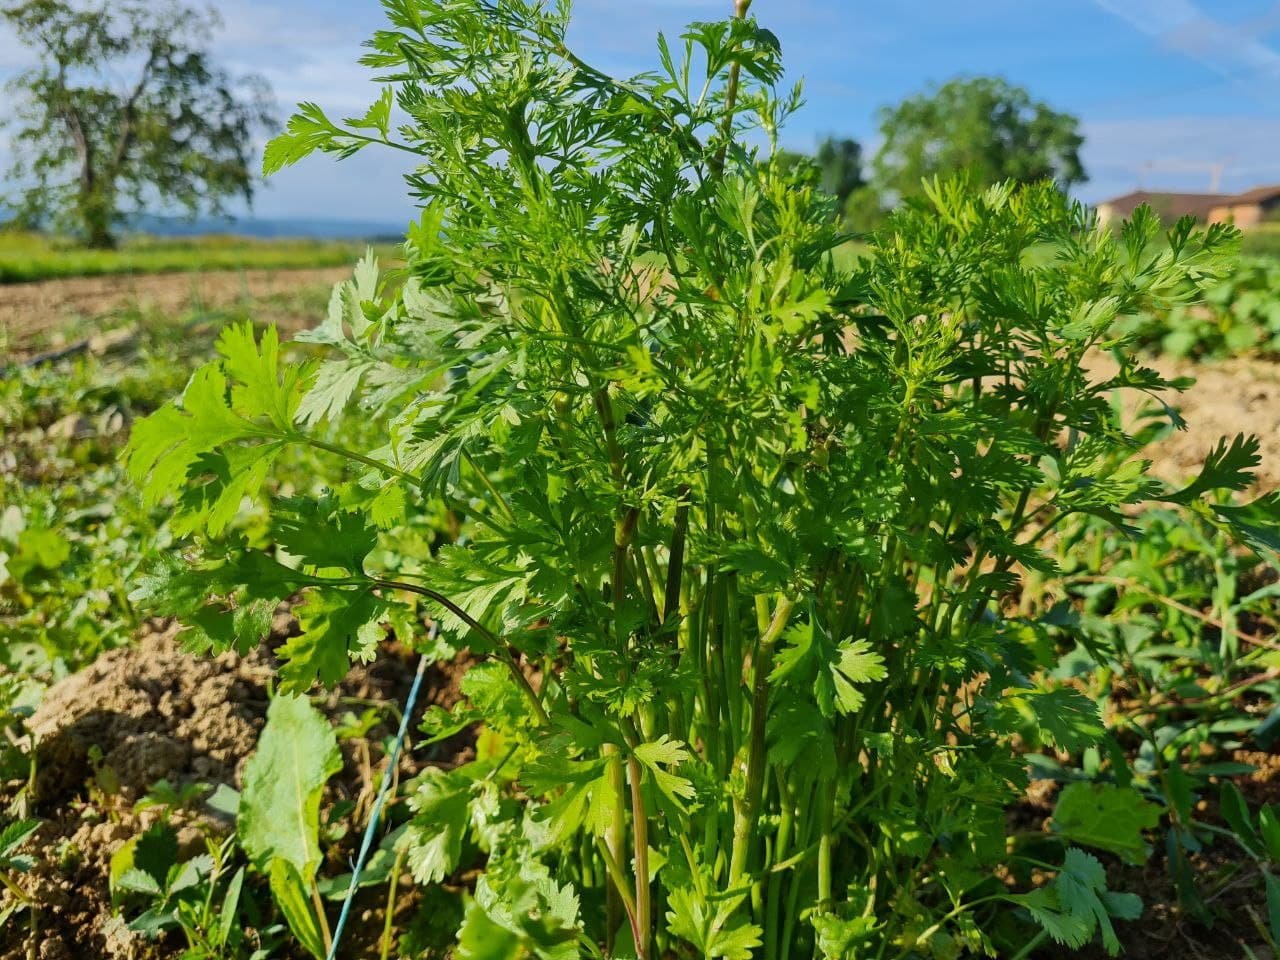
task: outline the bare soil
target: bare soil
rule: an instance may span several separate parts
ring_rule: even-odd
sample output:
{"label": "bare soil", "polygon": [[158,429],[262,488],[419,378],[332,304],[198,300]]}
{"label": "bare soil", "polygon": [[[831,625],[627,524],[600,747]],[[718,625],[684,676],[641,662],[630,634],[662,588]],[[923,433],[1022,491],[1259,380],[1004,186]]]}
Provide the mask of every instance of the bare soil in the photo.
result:
{"label": "bare soil", "polygon": [[[1211,843],[1189,857],[1189,865],[1209,917],[1198,917],[1180,904],[1162,831],[1153,835],[1153,853],[1145,864],[1136,867],[1099,851],[1091,851],[1106,865],[1109,888],[1138,894],[1144,902],[1144,912],[1136,922],[1117,921],[1114,926],[1126,960],[1277,960],[1261,934],[1267,923],[1263,879],[1256,865],[1228,842]],[[1266,751],[1241,749],[1222,759],[1255,766],[1255,773],[1234,779],[1252,810],[1280,796],[1280,756]],[[1027,800],[1013,814],[1023,828],[1050,830],[1047,821],[1056,799],[1057,785],[1047,781],[1034,781]],[[1215,802],[1216,786],[1203,792],[1194,814],[1198,821],[1221,827],[1225,826]],[[1068,955],[1083,960],[1103,960],[1107,955],[1097,940],[1081,952],[1065,952],[1048,945],[1033,955],[1044,960]]]}
{"label": "bare soil", "polygon": [[68,324],[78,321],[77,335],[88,336],[96,331],[91,321],[128,309],[145,307],[176,315],[189,309],[223,307],[244,301],[259,300],[308,288],[324,288],[351,276],[349,266],[290,270],[247,270],[68,278],[0,286],[0,343],[8,341],[10,352],[21,355],[36,345],[57,345],[58,335]]}
{"label": "bare soil", "polygon": [[[264,724],[274,666],[270,640],[246,656],[195,657],[181,650],[170,625],[157,623],[132,647],[114,650],[51,689],[29,724],[37,739],[38,772],[32,814],[45,821],[28,849],[39,857],[36,868],[19,879],[40,905],[34,942],[39,960],[176,958],[183,950],[176,937],[149,943],[113,915],[108,879],[111,858],[121,845],[154,823],[162,811],[133,809],[135,804],[161,778],[178,788],[192,784],[241,788],[241,772]],[[388,706],[402,704],[415,669],[412,655],[392,642],[376,663],[357,669],[319,705],[333,719],[371,707],[383,710],[383,718],[366,739],[343,743],[344,769],[327,787],[326,809],[339,802],[355,804],[352,819],[362,825],[383,760],[375,744],[393,731]],[[200,803],[166,813],[185,855],[204,850],[204,837],[226,835],[234,825]],[[450,766],[471,757],[470,739],[465,734],[427,751],[405,751],[399,774],[410,777],[428,763]],[[0,960],[27,960],[32,943],[27,914],[20,914],[0,930]],[[432,667],[418,707],[451,705],[458,699],[455,673]],[[362,929],[381,932],[381,911],[376,901],[358,905],[352,949]],[[358,828],[331,854],[342,861],[325,867],[327,873],[341,873],[346,860],[353,857]],[[296,622],[282,609],[273,632],[275,643],[296,630]]]}
{"label": "bare soil", "polygon": [[[1142,455],[1153,460],[1153,474],[1171,482],[1180,484],[1198,471],[1207,453],[1224,437],[1233,437],[1241,432],[1259,437],[1262,462],[1256,476],[1259,493],[1280,489],[1280,364],[1247,358],[1195,363],[1158,357],[1143,361],[1167,378],[1192,377],[1197,381],[1185,392],[1167,391],[1162,400],[1181,412],[1188,429],[1178,431],[1148,448]],[[1104,376],[1111,365],[1107,358],[1097,358],[1090,364],[1096,376]],[[1143,405],[1144,399],[1135,394],[1127,397],[1126,406],[1131,415]]]}

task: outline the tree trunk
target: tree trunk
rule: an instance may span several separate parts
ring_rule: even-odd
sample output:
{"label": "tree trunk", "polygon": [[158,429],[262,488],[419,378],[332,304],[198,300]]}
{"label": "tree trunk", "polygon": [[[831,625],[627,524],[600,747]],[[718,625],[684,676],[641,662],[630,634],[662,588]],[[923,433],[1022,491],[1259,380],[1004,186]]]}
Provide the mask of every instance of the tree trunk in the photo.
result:
{"label": "tree trunk", "polygon": [[113,192],[90,174],[87,178],[82,175],[81,188],[78,200],[78,212],[87,245],[95,249],[114,249],[118,244],[112,228],[115,217],[115,208]]}
{"label": "tree trunk", "polygon": [[111,212],[96,206],[91,206],[83,210],[83,218],[85,233],[85,241],[87,246],[94,249],[115,249],[117,245],[117,239],[111,228]]}
{"label": "tree trunk", "polygon": [[115,211],[114,206],[114,178],[109,176],[105,178],[99,177],[93,150],[85,133],[78,112],[67,108],[63,114],[73,139],[80,164],[79,186],[75,214],[83,231],[86,245],[96,249],[114,249],[117,244],[112,229]]}

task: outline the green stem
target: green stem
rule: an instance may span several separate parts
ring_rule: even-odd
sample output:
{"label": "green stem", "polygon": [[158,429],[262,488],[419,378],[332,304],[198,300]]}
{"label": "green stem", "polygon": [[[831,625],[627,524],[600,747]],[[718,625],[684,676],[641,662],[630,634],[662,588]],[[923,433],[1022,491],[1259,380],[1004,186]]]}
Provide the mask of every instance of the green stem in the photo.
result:
{"label": "green stem", "polygon": [[765,916],[765,960],[776,960],[778,955],[779,915],[781,907],[781,891],[784,880],[783,871],[778,869],[789,849],[794,816],[794,803],[784,774],[780,771],[776,774],[781,812],[771,871],[767,885]]}
{"label": "green stem", "polygon": [[689,515],[689,504],[687,500],[690,489],[685,483],[676,494],[679,505],[676,510],[674,527],[669,548],[668,563],[662,617],[664,625],[679,612],[679,607]]}
{"label": "green stem", "polygon": [[403,845],[397,854],[390,879],[381,944],[380,960],[389,960],[394,925],[393,921],[399,880],[408,851],[408,845]]}
{"label": "green stem", "polygon": [[1047,930],[1042,930],[1021,949],[1011,960],[1026,960],[1036,948],[1046,940],[1048,936]]}
{"label": "green stem", "polygon": [[[726,93],[725,111],[721,125],[721,134],[722,142],[711,163],[712,174],[718,178],[723,174],[729,143],[733,130],[733,121],[740,82],[740,64],[736,62],[731,65]],[[735,0],[735,17],[739,19],[745,18],[753,0]]]}
{"label": "green stem", "polygon": [[606,865],[613,883],[609,886],[606,908],[606,945],[612,954],[621,910],[625,910],[634,933],[636,929],[636,903],[629,890],[621,865],[625,855],[626,843],[626,811],[624,797],[625,786],[622,763],[614,744],[606,744],[603,749],[607,764],[607,773],[613,798],[612,820],[606,830],[605,840],[602,846],[606,853]]}
{"label": "green stem", "polygon": [[[932,925],[917,936],[912,947],[905,948],[898,956],[904,958],[910,955],[916,945],[924,944],[943,928],[945,924],[961,914],[984,904],[999,900],[1006,899],[1003,894],[992,894],[958,905]],[[1026,947],[1018,956],[1025,956]],[[1038,944],[1039,938],[1029,946]]]}
{"label": "green stem", "polygon": [[341,134],[345,137],[360,140],[367,143],[390,147],[419,156],[423,155],[421,150],[415,148],[388,138],[367,136],[346,128],[341,128]]}
{"label": "green stem", "polygon": [[[704,703],[704,740],[707,758],[714,766],[721,777],[727,779],[730,774],[730,760],[725,757],[721,745],[723,741],[720,711],[720,689],[713,679],[718,669],[716,657],[722,612],[723,579],[711,569],[708,573],[708,582],[700,642],[701,656],[697,667],[703,685]],[[716,818],[708,818],[708,824],[714,824]]]}
{"label": "green stem", "polygon": [[540,726],[549,726],[550,720],[538,694],[520,668],[510,645],[496,635],[446,596],[430,588],[417,584],[375,578],[370,581],[372,585],[383,589],[398,590],[417,594],[432,600],[449,611],[491,643],[497,656],[503,661],[511,675],[538,717]]}
{"label": "green stem", "polygon": [[422,480],[394,466],[374,459],[336,444],[333,444],[305,434],[297,433],[287,439],[306,444],[329,453],[354,461],[405,481],[413,485],[415,489],[421,486]]}
{"label": "green stem", "polygon": [[635,884],[636,910],[635,925],[638,929],[636,947],[638,960],[647,960],[652,923],[651,916],[651,897],[649,859],[648,822],[642,791],[640,766],[633,756],[627,760],[630,783],[635,870],[636,877]]}
{"label": "green stem", "polygon": [[[610,852],[606,843],[597,838],[597,845],[608,872],[613,882],[613,888],[621,900],[628,917],[636,943],[640,940],[636,922],[637,912],[636,901],[630,890],[625,873],[619,862]],[[608,931],[608,938],[612,940],[613,931]]]}
{"label": "green stem", "polygon": [[20,888],[7,872],[0,871],[0,881],[10,892],[18,900],[30,908],[34,906],[34,902],[31,896]]}
{"label": "green stem", "polygon": [[768,629],[760,639],[758,652],[753,665],[754,674],[750,738],[749,742],[745,794],[736,811],[732,852],[730,863],[730,888],[736,887],[747,872],[751,839],[754,833],[764,782],[766,763],[766,725],[769,687],[768,682],[774,648],[790,618],[796,602],[784,597],[779,600]]}
{"label": "green stem", "polygon": [[515,516],[509,505],[496,488],[486,472],[477,465],[471,454],[464,449],[463,456],[477,475],[496,504],[506,517],[509,522],[515,522]]}
{"label": "green stem", "polygon": [[823,913],[830,912],[833,904],[832,851],[834,810],[833,785],[830,779],[825,779],[818,790],[819,806],[818,814],[820,831],[818,849],[818,912]]}
{"label": "green stem", "polygon": [[310,891],[312,903],[321,932],[324,946],[327,954],[332,952],[333,945],[332,934],[320,892],[317,883],[313,880],[310,885]]}
{"label": "green stem", "polygon": [[[792,877],[789,884],[781,940],[781,960],[789,960],[794,940],[794,928],[799,915],[798,904],[802,885],[798,877]],[[806,815],[812,808],[814,793],[813,779],[809,779],[804,788],[801,800],[797,805],[799,820],[796,831],[798,844],[806,847],[809,845],[812,832],[812,818]]]}

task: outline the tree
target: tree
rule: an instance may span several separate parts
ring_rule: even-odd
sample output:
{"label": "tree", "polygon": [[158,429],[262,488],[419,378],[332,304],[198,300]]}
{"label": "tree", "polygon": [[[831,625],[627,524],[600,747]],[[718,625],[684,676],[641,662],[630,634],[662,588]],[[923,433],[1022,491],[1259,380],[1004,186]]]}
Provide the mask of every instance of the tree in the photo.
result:
{"label": "tree", "polygon": [[780,151],[780,158],[785,167],[798,166],[801,162],[816,165],[818,172],[818,184],[825,192],[836,199],[840,209],[844,209],[848,197],[856,190],[864,185],[862,149],[859,143],[851,139],[827,137],[819,144],[816,155],[812,157],[793,151]]}
{"label": "tree", "polygon": [[815,159],[820,171],[820,184],[825,191],[836,198],[842,210],[850,194],[864,183],[861,146],[855,140],[828,137],[819,146]]}
{"label": "tree", "polygon": [[213,64],[206,49],[218,19],[212,11],[159,0],[74,6],[64,0],[27,0],[0,10],[21,41],[35,51],[39,64],[11,79],[8,88],[17,107],[10,120],[12,161],[8,181],[22,185],[8,201],[21,221],[31,224],[55,223],[76,231],[92,246],[110,247],[123,204],[176,203],[193,216],[200,212],[226,213],[225,201],[236,196],[253,199],[252,140],[256,129],[273,126],[270,93],[259,77],[234,78]]}
{"label": "tree", "polygon": [[1032,99],[1027,91],[996,77],[956,78],[926,94],[911,97],[895,107],[885,107],[879,115],[883,143],[874,160],[873,180],[881,196],[890,200],[918,194],[922,179],[963,172],[979,187],[1004,180],[1028,183],[1050,179],[1064,189],[1087,178],[1078,153],[1083,143],[1078,119]]}

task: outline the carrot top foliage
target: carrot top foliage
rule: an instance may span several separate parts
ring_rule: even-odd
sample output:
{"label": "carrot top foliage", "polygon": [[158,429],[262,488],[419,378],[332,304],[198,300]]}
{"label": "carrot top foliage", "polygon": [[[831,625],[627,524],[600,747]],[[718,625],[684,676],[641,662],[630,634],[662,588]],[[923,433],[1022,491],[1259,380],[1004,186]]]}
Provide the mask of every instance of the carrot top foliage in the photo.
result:
{"label": "carrot top foliage", "polygon": [[[325,348],[322,361],[287,360],[273,330],[230,329],[179,400],[135,427],[128,466],[153,501],[175,493],[175,527],[190,544],[139,588],[139,598],[186,621],[194,649],[256,646],[278,601],[302,590],[301,633],[282,648],[282,688],[301,692],[374,655],[388,623],[406,641],[420,635],[419,604],[444,627],[438,657],[466,647],[476,656],[458,708],[427,714],[432,736],[481,722],[487,731],[475,762],[418,779],[402,843],[417,882],[436,883],[483,862],[458,938],[458,957],[948,957],[1053,941],[1118,949],[1113,922],[1138,916],[1138,898],[1108,890],[1099,860],[1062,840],[1052,863],[1008,845],[1004,812],[1027,781],[1012,741],[1080,751],[1105,737],[1097,703],[1043,676],[1057,661],[1049,623],[1016,615],[1009,603],[1026,571],[1054,578],[1051,538],[1066,518],[1086,513],[1122,528],[1140,505],[1162,501],[1234,530],[1261,549],[1275,544],[1276,501],[1233,506],[1217,492],[1244,489],[1257,459],[1253,440],[1224,444],[1185,489],[1152,479],[1114,413],[1112,394],[1172,387],[1136,361],[1116,320],[1197,297],[1236,246],[1231,228],[1162,230],[1147,211],[1113,235],[1051,185],[971,191],[963,182],[936,182],[895,216],[852,270],[837,267],[835,213],[808,172],[774,162],[776,132],[800,96],[775,90],[782,74],[779,40],[748,16],[692,25],[675,46],[661,39],[656,70],[620,82],[589,66],[565,47],[568,6],[509,0],[383,0],[390,21],[364,58],[387,86],[367,115],[336,123],[307,103],[265,155],[271,171],[320,149],[344,156],[379,143],[421,156],[409,188],[422,213],[406,241],[407,272],[393,284],[369,257],[335,293],[325,322],[299,339]],[[321,498],[266,497],[261,488],[272,459],[293,443],[321,448],[356,471]],[[348,448],[329,423],[353,404],[384,430],[381,446]],[[247,496],[269,512],[265,537],[249,542],[225,532]],[[455,534],[442,542],[423,519],[442,504]],[[1118,370],[1102,381],[1082,361],[1110,350]],[[417,525],[419,552],[381,548]],[[1032,867],[1049,873],[1044,885],[1018,884]]]}

